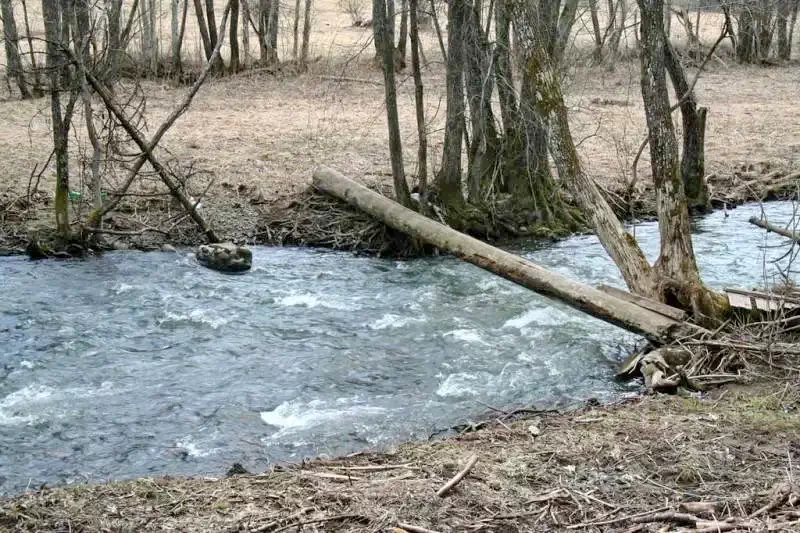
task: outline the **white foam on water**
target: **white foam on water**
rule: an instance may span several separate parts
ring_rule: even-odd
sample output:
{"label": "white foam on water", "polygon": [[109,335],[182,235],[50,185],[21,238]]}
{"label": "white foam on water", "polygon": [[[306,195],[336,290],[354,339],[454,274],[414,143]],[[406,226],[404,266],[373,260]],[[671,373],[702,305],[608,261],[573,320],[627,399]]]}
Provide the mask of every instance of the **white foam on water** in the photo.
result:
{"label": "white foam on water", "polygon": [[165,312],[165,317],[159,321],[159,325],[168,322],[187,322],[199,324],[203,324],[209,326],[213,329],[217,329],[229,322],[227,319],[217,316],[207,310],[199,309],[195,309],[187,314],[185,313],[175,313],[168,311]]}
{"label": "white foam on water", "polygon": [[440,385],[435,393],[441,397],[449,397],[458,398],[468,396],[476,396],[480,394],[480,390],[485,388],[478,375],[469,373],[455,373],[449,375]]}
{"label": "white foam on water", "polygon": [[452,337],[453,339],[467,343],[479,344],[488,346],[490,344],[484,341],[477,329],[458,329],[450,331],[443,334],[444,337]]}
{"label": "white foam on water", "polygon": [[423,322],[423,319],[387,313],[377,320],[368,325],[369,328],[375,330],[394,329],[403,327],[414,322]]}
{"label": "white foam on water", "polygon": [[342,302],[332,302],[322,298],[317,295],[309,293],[300,293],[298,294],[291,294],[280,298],[276,298],[275,303],[281,306],[287,307],[302,306],[311,308],[320,307],[339,310],[349,310],[354,308]]}
{"label": "white foam on water", "polygon": [[185,450],[190,457],[205,457],[217,453],[219,450],[215,448],[204,449],[200,448],[190,434],[175,442],[176,447]]}
{"label": "white foam on water", "polygon": [[502,328],[514,328],[521,329],[529,325],[534,324],[542,326],[558,326],[575,320],[571,317],[566,313],[553,307],[548,306],[546,307],[539,307],[527,310],[520,315],[508,320],[503,324]]}
{"label": "white foam on water", "polygon": [[119,284],[114,286],[113,289],[117,295],[125,293],[133,290],[135,287],[131,285],[125,283],[121,283]]}
{"label": "white foam on water", "polygon": [[33,362],[25,360],[24,360],[20,362],[20,367],[22,368],[29,369],[33,369],[35,365]]}
{"label": "white foam on water", "polygon": [[273,439],[300,432],[329,422],[350,419],[355,419],[365,416],[379,414],[386,412],[386,408],[364,405],[352,405],[352,399],[343,398],[335,402],[340,406],[330,406],[327,402],[320,400],[314,400],[307,402],[296,400],[284,402],[272,411],[264,411],[259,414],[264,423],[281,428],[276,434],[270,437]]}
{"label": "white foam on water", "polygon": [[85,398],[104,395],[111,393],[113,383],[103,382],[99,389],[81,388],[72,388],[60,389],[38,384],[31,384],[9,394],[0,401],[0,425],[9,425],[30,424],[36,421],[46,413],[44,406],[58,402],[64,405],[66,400],[77,398]]}

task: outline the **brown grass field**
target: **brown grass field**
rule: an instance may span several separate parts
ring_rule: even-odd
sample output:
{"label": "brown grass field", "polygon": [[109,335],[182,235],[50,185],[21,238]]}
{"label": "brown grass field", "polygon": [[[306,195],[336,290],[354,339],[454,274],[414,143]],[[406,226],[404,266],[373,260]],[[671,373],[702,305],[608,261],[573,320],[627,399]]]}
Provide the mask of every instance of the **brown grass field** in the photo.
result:
{"label": "brown grass field", "polygon": [[[207,82],[191,107],[161,142],[169,157],[210,172],[216,178],[204,204],[211,222],[228,235],[251,241],[257,213],[232,207],[241,204],[239,185],[248,186],[247,195],[270,199],[307,188],[314,168],[325,164],[368,184],[388,182],[390,172],[381,74],[372,61],[371,29],[354,28],[336,0],[324,0],[314,4],[311,71],[301,75],[256,70]],[[741,164],[762,162],[781,167],[797,167],[800,156],[800,107],[798,103],[800,66],[746,67],[736,65],[721,51],[722,59],[710,61],[696,88],[699,103],[710,108],[706,155],[708,173],[725,175]],[[619,61],[614,68],[586,66],[591,43],[586,13],[576,26],[566,85],[573,132],[588,171],[599,181],[614,190],[630,179],[632,161],[645,132],[643,111],[638,83],[639,69],[637,60]],[[20,101],[6,94],[0,97],[0,153],[4,154],[0,195],[11,198],[25,193],[34,167],[41,168],[51,149],[47,100]],[[430,161],[436,165],[440,158],[444,117],[444,69],[434,31],[424,31],[425,55],[429,62],[424,73],[427,127],[430,137]],[[413,83],[408,72],[399,74],[399,104],[407,173],[414,181],[417,144],[413,102]],[[141,82],[147,101],[147,119],[151,132],[188,90],[165,82]],[[701,36],[708,45],[717,38],[721,17],[709,12],[702,17]],[[53,217],[48,207],[28,218],[20,229],[51,225]],[[190,10],[185,51],[188,61],[197,56],[198,45]],[[291,53],[289,11],[282,22],[285,32],[280,44],[283,57]],[[52,195],[55,171],[52,164],[43,174],[40,189]],[[73,128],[73,147],[87,147],[83,128]],[[640,176],[650,175],[647,150],[639,164]],[[72,187],[80,187],[80,165],[73,161]],[[677,44],[683,40],[680,25],[675,21],[672,32]],[[168,40],[169,17],[167,12],[160,20]],[[633,36],[629,31],[623,42],[631,48]],[[340,77],[362,81],[337,81]]]}

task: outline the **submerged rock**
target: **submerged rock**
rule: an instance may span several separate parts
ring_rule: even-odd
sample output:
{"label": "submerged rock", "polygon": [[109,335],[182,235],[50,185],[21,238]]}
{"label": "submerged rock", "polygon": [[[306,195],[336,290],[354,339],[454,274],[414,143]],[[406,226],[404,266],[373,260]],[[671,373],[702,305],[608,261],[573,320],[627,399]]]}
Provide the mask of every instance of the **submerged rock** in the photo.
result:
{"label": "submerged rock", "polygon": [[208,268],[224,272],[242,272],[250,269],[252,265],[252,252],[247,248],[231,243],[216,243],[212,244],[198,246],[196,257],[199,263]]}

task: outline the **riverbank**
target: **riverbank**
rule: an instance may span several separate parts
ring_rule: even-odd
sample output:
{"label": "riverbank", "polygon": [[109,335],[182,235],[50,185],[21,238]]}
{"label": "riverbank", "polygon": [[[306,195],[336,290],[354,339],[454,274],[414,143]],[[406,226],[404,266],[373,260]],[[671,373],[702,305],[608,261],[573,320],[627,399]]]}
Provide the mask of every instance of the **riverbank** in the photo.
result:
{"label": "riverbank", "polygon": [[[438,441],[402,444],[384,453],[365,453],[274,468],[262,474],[231,475],[220,478],[147,478],[110,484],[47,489],[0,501],[0,529],[11,531],[324,531],[394,531],[402,523],[437,531],[496,531],[513,532],[558,530],[619,531],[650,531],[661,527],[696,526],[710,531],[740,529],[787,531],[800,527],[796,470],[800,465],[800,390],[796,381],[762,381],[756,384],[721,388],[700,398],[651,396],[602,407],[590,405],[568,414],[495,412],[485,427]],[[472,454],[479,459],[469,474],[443,499],[435,492],[459,471]]]}
{"label": "riverbank", "polygon": [[[391,182],[381,76],[368,54],[342,55],[315,63],[306,75],[254,72],[208,82],[187,113],[163,139],[160,155],[176,172],[192,175],[186,190],[202,200],[201,211],[223,238],[247,244],[301,243],[312,239],[271,231],[276,212],[285,220],[297,214],[310,185],[313,168],[327,165],[369,186],[386,192]],[[776,171],[785,177],[798,171],[800,109],[791,105],[799,67],[795,63],[773,68],[710,64],[696,86],[698,102],[710,108],[705,166],[718,204],[761,199],[761,188],[749,189],[749,177],[765,177]],[[632,211],[618,201],[631,181],[631,166],[645,131],[637,61],[620,61],[612,72],[598,67],[577,66],[570,71],[566,90],[572,129],[588,171],[626,215],[639,220],[653,215],[653,201],[647,149],[639,162],[638,182]],[[32,235],[53,229],[54,162],[47,163],[52,143],[43,100],[0,101],[0,150],[4,155],[4,179],[0,187],[0,248],[21,251]],[[149,177],[133,189],[106,223],[108,246],[151,249],[162,244],[195,245],[202,240],[190,220],[178,221],[181,211]],[[444,115],[440,101],[446,90],[443,66],[433,60],[424,73],[431,163],[440,161]],[[398,87],[404,153],[409,182],[416,184],[416,132],[412,82],[404,78]],[[169,113],[184,94],[185,88],[144,81],[140,87],[147,99],[148,121],[153,126]],[[72,200],[75,223],[88,216],[85,164],[76,148],[71,183],[82,200]],[[109,192],[117,188],[125,173],[111,168],[105,177]],[[76,147],[86,146],[82,130],[74,131]],[[232,106],[229,99],[232,94],[247,106]],[[436,57],[435,44],[428,55]]]}

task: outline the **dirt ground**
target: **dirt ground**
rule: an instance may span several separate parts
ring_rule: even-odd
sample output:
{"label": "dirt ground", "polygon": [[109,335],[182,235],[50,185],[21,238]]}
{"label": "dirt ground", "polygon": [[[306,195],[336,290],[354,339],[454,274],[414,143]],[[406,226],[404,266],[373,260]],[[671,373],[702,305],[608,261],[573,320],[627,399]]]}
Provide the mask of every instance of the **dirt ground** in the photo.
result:
{"label": "dirt ground", "polygon": [[[758,385],[729,387],[700,398],[653,396],[605,407],[586,406],[568,414],[494,412],[486,428],[435,441],[405,444],[381,454],[365,453],[338,459],[319,459],[254,475],[237,475],[221,478],[147,478],[116,483],[36,491],[0,502],[0,531],[184,531],[275,532],[279,531],[438,532],[618,531],[727,530],[796,531],[800,528],[799,492],[796,477],[800,462],[800,392],[795,384],[764,382]],[[478,458],[473,470],[443,498],[435,494],[474,455]]]}
{"label": "dirt ground", "polygon": [[[390,174],[382,79],[372,60],[371,29],[354,28],[335,0],[316,2],[311,72],[300,75],[257,70],[209,82],[200,92],[189,111],[162,140],[161,157],[208,172],[215,179],[203,202],[206,216],[221,235],[247,242],[259,242],[258,220],[266,202],[307,189],[314,167],[327,165],[367,184],[388,184]],[[710,62],[696,87],[699,104],[710,107],[706,156],[708,173],[724,177],[743,164],[765,162],[788,171],[800,167],[800,108],[795,104],[800,67],[797,63],[774,67],[741,67],[726,58]],[[630,179],[633,158],[646,131],[640,93],[638,61],[619,61],[614,68],[586,66],[587,25],[577,24],[575,60],[571,60],[566,85],[574,136],[589,172],[609,189],[618,189]],[[0,183],[0,206],[27,194],[32,174],[44,166],[51,148],[47,102],[43,99],[22,102],[10,97],[0,100],[0,151],[3,155],[3,174]],[[435,164],[440,160],[444,119],[444,67],[433,30],[423,33],[428,63],[424,76],[430,151],[429,160]],[[51,203],[55,172],[53,163],[42,174],[39,189],[43,192],[33,209],[17,217],[6,217],[0,236],[6,247],[19,246],[33,229],[54,226]],[[416,178],[416,132],[411,75],[406,72],[399,75],[399,104],[407,173],[412,183]],[[150,132],[172,110],[188,89],[161,82],[143,82]],[[713,41],[718,30],[715,15],[706,14],[701,32],[705,41]],[[77,154],[72,164],[72,189],[80,190],[84,170]],[[638,165],[642,183],[650,175],[647,149]],[[74,135],[73,146],[85,149],[87,145],[81,128]],[[120,177],[105,176],[111,190]],[[195,194],[203,193],[203,184],[196,186]],[[291,45],[282,41],[284,55]],[[190,56],[193,40],[187,40]]]}

